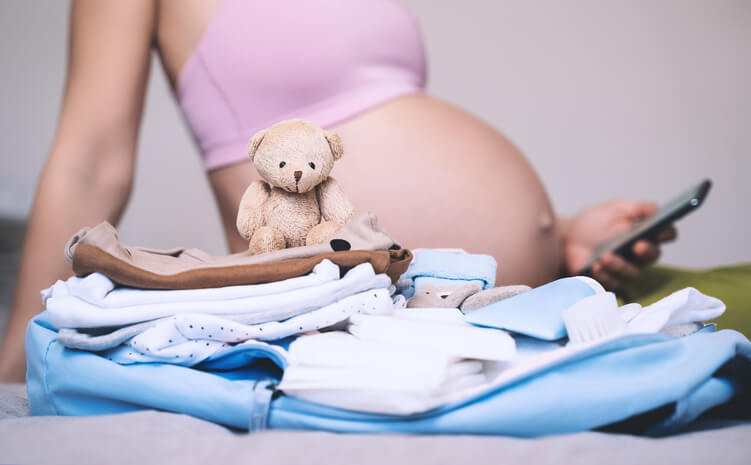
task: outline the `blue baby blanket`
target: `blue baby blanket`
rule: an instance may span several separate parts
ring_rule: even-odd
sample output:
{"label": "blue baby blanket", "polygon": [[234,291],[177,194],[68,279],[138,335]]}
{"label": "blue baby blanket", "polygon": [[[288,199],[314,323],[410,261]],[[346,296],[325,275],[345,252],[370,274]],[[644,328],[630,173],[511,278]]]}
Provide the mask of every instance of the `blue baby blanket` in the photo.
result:
{"label": "blue baby blanket", "polygon": [[748,396],[750,388],[751,342],[736,331],[702,332],[680,338],[659,334],[629,335],[613,339],[540,366],[520,377],[495,385],[471,398],[424,413],[407,416],[367,414],[343,410],[289,397],[272,389],[285,362],[261,351],[234,352],[222,360],[210,360],[199,369],[157,363],[122,366],[93,353],[66,349],[56,341],[56,331],[50,324],[46,314],[42,313],[30,322],[27,332],[27,387],[31,412],[35,415],[94,415],[153,409],[184,413],[236,428],[255,430],[267,428],[322,430],[341,432],[383,432],[453,434],[500,434],[526,437],[580,431],[605,426],[666,406],[669,413],[653,420],[643,432],[663,435],[684,425],[711,408],[736,398]]}

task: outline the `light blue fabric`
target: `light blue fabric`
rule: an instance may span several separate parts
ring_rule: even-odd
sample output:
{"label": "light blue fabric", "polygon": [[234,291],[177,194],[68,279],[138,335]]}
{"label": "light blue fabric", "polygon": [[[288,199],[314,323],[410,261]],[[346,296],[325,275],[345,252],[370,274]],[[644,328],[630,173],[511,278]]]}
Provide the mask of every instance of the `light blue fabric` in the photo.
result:
{"label": "light blue fabric", "polygon": [[258,364],[226,371],[206,371],[165,364],[118,365],[95,354],[67,349],[56,342],[54,331],[44,313],[31,320],[27,333],[27,387],[31,412],[35,415],[87,415],[117,413],[149,408],[183,413],[237,428],[271,428],[325,430],[341,432],[377,432],[483,434],[534,436],[578,431],[604,426],[659,407],[677,403],[676,413],[668,421],[654,425],[650,432],[656,434],[674,430],[708,409],[729,399],[750,394],[751,370],[727,370],[727,378],[720,378],[717,371],[731,360],[751,363],[751,343],[740,333],[728,330],[676,338],[660,334],[624,336],[593,347],[507,384],[497,386],[471,399],[421,414],[405,417],[365,414],[337,409],[284,396],[272,398],[265,391],[262,398],[253,397],[260,385],[255,382],[264,377],[278,378],[279,370],[272,364]]}
{"label": "light blue fabric", "polygon": [[421,277],[415,277],[413,283],[413,288],[418,290],[425,285],[431,285],[437,287],[445,287],[456,286],[473,283],[479,284],[484,289],[487,283],[484,279],[468,279],[446,278],[427,277],[423,276]]}
{"label": "light blue fabric", "polygon": [[480,282],[483,289],[494,288],[497,262],[492,256],[479,254],[465,254],[426,249],[417,252],[414,260],[401,278],[412,279],[414,289],[418,289],[424,283],[441,286],[448,285],[459,285],[471,282]]}
{"label": "light blue fabric", "polygon": [[503,329],[546,340],[556,340],[566,336],[566,331],[562,313],[566,309],[580,300],[596,293],[593,287],[580,279],[571,277],[560,279],[538,287],[531,290],[494,303],[480,309],[469,312],[464,317],[465,321],[480,326]]}

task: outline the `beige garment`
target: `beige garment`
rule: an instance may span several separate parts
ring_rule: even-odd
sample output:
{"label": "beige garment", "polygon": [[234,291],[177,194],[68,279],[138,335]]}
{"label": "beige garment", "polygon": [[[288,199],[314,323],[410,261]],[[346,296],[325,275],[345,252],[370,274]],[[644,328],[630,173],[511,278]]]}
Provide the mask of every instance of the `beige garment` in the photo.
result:
{"label": "beige garment", "polygon": [[96,272],[104,274],[117,283],[128,286],[151,289],[192,289],[272,282],[306,274],[323,259],[328,259],[340,266],[343,272],[361,263],[370,262],[377,273],[387,273],[394,282],[405,271],[413,256],[410,251],[399,248],[388,235],[378,228],[374,214],[358,214],[337,232],[328,243],[285,249],[253,256],[248,252],[222,256],[212,256],[198,249],[177,248],[169,250],[158,250],[124,245],[119,241],[116,229],[106,221],[92,228],[84,228],[66,244],[65,255],[77,277]]}

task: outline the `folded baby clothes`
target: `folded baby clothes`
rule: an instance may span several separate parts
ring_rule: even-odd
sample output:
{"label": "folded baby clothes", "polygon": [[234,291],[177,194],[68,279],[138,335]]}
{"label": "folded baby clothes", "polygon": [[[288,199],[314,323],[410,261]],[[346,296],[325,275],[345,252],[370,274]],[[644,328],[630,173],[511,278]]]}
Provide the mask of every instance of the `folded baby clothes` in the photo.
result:
{"label": "folded baby clothes", "polygon": [[122,365],[129,365],[141,363],[162,363],[190,367],[197,365],[209,359],[221,359],[226,354],[241,351],[254,353],[254,360],[269,359],[276,361],[277,365],[281,366],[282,361],[287,357],[283,348],[270,343],[257,340],[248,340],[235,345],[214,341],[186,340],[177,344],[157,349],[152,352],[141,352],[130,344],[121,345],[109,350],[102,351],[98,354],[106,359]]}
{"label": "folded baby clothes", "polygon": [[65,248],[66,259],[71,263],[75,274],[81,276],[96,272],[104,274],[118,284],[147,289],[192,289],[272,282],[306,274],[323,259],[328,259],[341,266],[344,270],[368,261],[378,273],[386,273],[395,282],[406,269],[412,258],[411,252],[398,247],[391,238],[378,228],[375,216],[371,214],[359,214],[339,230],[328,243],[285,249],[258,255],[251,255],[247,252],[224,256],[211,256],[200,250],[179,248],[168,250],[159,250],[127,246],[120,243],[115,228],[105,222],[91,228],[85,228],[71,238]]}
{"label": "folded baby clothes", "polygon": [[[244,323],[245,315],[217,315],[185,313],[126,326],[108,332],[101,329],[63,328],[59,330],[58,342],[69,348],[93,351],[100,351],[113,348],[136,337],[135,346],[153,348],[173,345],[180,339],[203,340],[236,343],[249,339],[268,340],[276,340],[296,334],[328,327],[345,320],[355,313],[379,314],[392,312],[394,308],[402,307],[404,302],[391,297],[389,289],[376,288],[347,297],[321,308],[286,319],[253,324]],[[167,334],[163,338],[160,334]]]}
{"label": "folded baby clothes", "polygon": [[705,295],[693,288],[684,288],[648,306],[642,308],[639,304],[632,303],[619,308],[614,293],[599,293],[582,299],[563,312],[567,332],[571,341],[595,342],[600,338],[614,337],[624,334],[638,334],[663,332],[669,334],[680,334],[692,332],[700,328],[702,323],[716,318],[722,315],[725,309],[724,303],[718,299]]}
{"label": "folded baby clothes", "polygon": [[[639,304],[628,304],[618,309],[615,298],[593,279],[585,277],[570,277],[560,279],[469,313],[464,316],[465,321],[476,325],[503,329],[549,341],[561,339],[570,334],[570,326],[582,321],[576,314],[613,312],[617,311],[626,324],[617,326],[630,333],[655,333],[672,326],[710,320],[724,313],[724,304],[717,299],[705,295],[692,288],[683,289],[643,309]],[[576,328],[577,334],[600,330],[617,332],[618,328]],[[573,316],[566,321],[564,315],[568,312]]]}
{"label": "folded baby clothes", "polygon": [[[256,323],[281,320],[319,308],[356,293],[371,289],[390,288],[390,278],[382,274],[376,275],[370,263],[364,263],[351,269],[340,279],[329,279],[337,274],[332,263],[324,261],[316,269],[315,276],[307,281],[297,277],[285,282],[254,285],[206,290],[184,291],[141,291],[124,288],[115,288],[103,299],[127,304],[119,307],[102,307],[68,292],[82,289],[79,282],[72,286],[57,284],[43,293],[52,324],[58,328],[88,328],[119,327],[184,313],[200,313],[220,315],[236,315],[245,323]],[[152,302],[140,298],[141,292],[150,297]],[[130,297],[136,300],[136,305],[127,305]],[[172,292],[178,293],[174,301],[169,297]],[[87,299],[97,301],[88,293],[84,293]],[[122,293],[127,294],[120,298],[115,294]],[[200,297],[191,299],[193,293]],[[222,297],[226,289],[227,298]],[[309,286],[299,287],[301,283]],[[100,281],[100,276],[94,279]]]}
{"label": "folded baby clothes", "polygon": [[[603,427],[617,422],[621,427],[630,417],[638,420],[632,431],[662,434],[681,427],[706,410],[734,399],[742,404],[749,394],[747,371],[742,370],[751,353],[751,344],[739,333],[727,330],[675,338],[664,335],[629,335],[571,357],[537,366],[523,377],[511,376],[455,403],[415,416],[399,417],[348,411],[287,396],[277,390],[268,378],[279,374],[235,362],[232,371],[224,371],[233,352],[227,351],[222,359],[210,357],[196,369],[180,366],[143,364],[121,365],[94,354],[64,349],[57,341],[57,333],[42,312],[33,319],[27,332],[27,387],[32,415],[85,415],[110,414],[153,409],[190,415],[239,429],[303,429],[350,433],[429,434],[486,434],[529,436],[568,433]],[[363,402],[389,397],[383,391],[369,397],[366,391],[361,397]],[[653,418],[655,409],[666,414]]]}
{"label": "folded baby clothes", "polygon": [[290,395],[332,406],[364,412],[373,412],[391,414],[409,414],[425,411],[443,404],[462,391],[487,381],[483,371],[483,363],[478,360],[463,360],[459,357],[432,350],[432,346],[413,346],[395,345],[362,340],[356,336],[342,331],[337,331],[315,335],[299,337],[289,345],[288,363],[278,388]]}
{"label": "folded baby clothes", "polygon": [[531,290],[497,302],[466,314],[464,318],[467,322],[480,326],[503,329],[545,340],[557,340],[566,336],[566,330],[562,314],[565,310],[586,297],[605,292],[604,288],[596,281],[587,277],[570,277],[557,280]]}
{"label": "folded baby clothes", "polygon": [[675,292],[650,305],[646,306],[639,312],[627,321],[629,332],[633,333],[658,332],[656,331],[667,332],[671,328],[682,325],[710,321],[719,317],[723,314],[726,308],[724,303],[719,299],[705,295],[694,288],[690,287]]}
{"label": "folded baby clothes", "polygon": [[463,321],[459,309],[422,309],[416,310],[401,308],[390,314],[357,313],[350,317],[347,332],[337,331],[311,336],[301,336],[289,345],[289,361],[279,386],[285,393],[324,404],[359,411],[392,414],[411,414],[425,411],[461,398],[463,393],[488,382],[488,375],[496,372],[495,365],[507,363],[515,358],[515,344],[513,339],[503,331],[475,327]]}
{"label": "folded baby clothes", "polygon": [[340,268],[329,260],[324,259],[314,267],[312,271],[305,275],[271,283],[241,285],[212,288],[177,290],[155,290],[125,287],[120,286],[103,274],[96,272],[83,277],[72,277],[64,281],[59,280],[51,287],[42,291],[42,299],[45,304],[50,297],[54,296],[58,298],[70,295],[97,307],[106,308],[118,308],[145,305],[188,303],[219,301],[257,296],[278,294],[298,289],[311,287],[340,279]]}
{"label": "folded baby clothes", "polygon": [[102,356],[121,364],[158,362],[192,366],[202,362],[211,356],[220,357],[223,351],[231,350],[241,344],[248,344],[252,341],[275,341],[296,335],[331,327],[358,313],[376,314],[391,313],[395,307],[388,289],[381,288],[358,293],[321,308],[285,320],[253,325],[248,325],[234,321],[229,317],[201,314],[183,314],[136,325],[141,330],[125,340],[104,335],[97,336],[69,329],[61,329],[57,341],[65,347],[102,352]]}
{"label": "folded baby clothes", "polygon": [[477,283],[484,289],[494,288],[497,265],[497,261],[490,255],[472,254],[450,251],[424,249],[417,252],[414,259],[403,276],[403,278],[412,279],[414,290],[419,290],[422,285],[443,286],[459,285],[473,283]]}
{"label": "folded baby clothes", "polygon": [[449,357],[497,361],[508,361],[515,357],[515,344],[513,338],[503,331],[481,328],[468,324],[457,317],[461,314],[457,309],[439,309],[456,312],[457,318],[448,319],[436,309],[415,309],[399,311],[392,315],[353,315],[350,321],[349,332],[361,340],[396,347],[404,347],[410,350],[418,348]]}
{"label": "folded baby clothes", "polygon": [[[642,310],[627,306],[617,314],[625,329],[608,337],[592,340],[587,344],[565,344],[518,335],[512,339],[507,333],[492,329],[472,328],[458,309],[400,309],[389,315],[356,314],[350,318],[349,335],[303,336],[290,345],[289,363],[279,387],[287,394],[332,406],[364,412],[388,414],[407,414],[418,413],[451,403],[461,402],[499,386],[519,382],[556,365],[572,362],[623,343],[624,338],[645,336],[637,333],[656,333],[682,324],[695,323],[718,317],[724,309],[723,303],[688,287]],[[577,320],[577,324],[585,324],[596,333],[600,325],[599,312],[618,311],[615,297],[610,293],[598,292],[578,300],[563,311],[564,316],[571,312],[593,317],[590,321]],[[463,333],[466,328],[480,330],[477,334]],[[572,332],[582,328],[568,328],[572,320],[566,319],[566,327]]]}

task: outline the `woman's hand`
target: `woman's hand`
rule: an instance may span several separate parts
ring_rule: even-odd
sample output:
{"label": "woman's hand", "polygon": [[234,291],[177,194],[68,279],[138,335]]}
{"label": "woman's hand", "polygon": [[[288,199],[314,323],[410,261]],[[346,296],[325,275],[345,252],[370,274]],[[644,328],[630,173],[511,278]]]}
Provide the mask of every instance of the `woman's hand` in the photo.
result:
{"label": "woman's hand", "polygon": [[[601,243],[628,229],[637,222],[655,213],[657,209],[655,203],[621,200],[614,200],[609,202],[584,209],[563,225],[564,235],[564,266],[568,274],[574,274],[584,268],[590,259],[595,248]],[[677,235],[676,229],[671,225],[660,231],[654,241],[640,240],[635,243],[632,250],[633,262],[611,252],[604,255],[592,265],[592,276],[610,290],[617,290],[626,282],[639,276],[641,267],[655,262],[660,254],[659,244],[674,240]]]}

